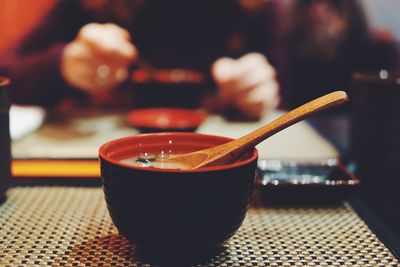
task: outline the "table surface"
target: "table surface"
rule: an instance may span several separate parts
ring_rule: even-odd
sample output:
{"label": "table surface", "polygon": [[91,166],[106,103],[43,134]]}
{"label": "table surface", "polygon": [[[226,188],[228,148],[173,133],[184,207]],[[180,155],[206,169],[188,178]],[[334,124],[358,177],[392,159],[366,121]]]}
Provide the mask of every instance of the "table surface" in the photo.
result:
{"label": "table surface", "polygon": [[[134,246],[118,233],[108,214],[101,188],[69,187],[15,187],[8,191],[8,199],[0,208],[0,266],[162,266],[148,258],[143,258]],[[400,263],[357,214],[347,202],[326,206],[302,207],[272,207],[257,205],[251,207],[243,224],[236,234],[222,246],[221,250],[214,255],[192,262],[189,266],[289,266],[400,266]]]}
{"label": "table surface", "polygon": [[[74,110],[67,115],[50,116],[40,129],[22,139],[12,142],[12,152],[14,160],[12,166],[14,177],[33,177],[37,178],[46,177],[99,177],[99,165],[97,159],[98,149],[103,143],[116,138],[138,134],[138,130],[125,124],[125,112],[113,111],[101,112],[97,110]],[[299,159],[313,161],[319,161],[323,159],[337,158],[339,153],[334,147],[306,122],[303,121],[286,129],[264,141],[257,146],[260,159]],[[247,122],[241,121],[229,121],[220,115],[210,115],[204,123],[198,128],[197,132],[201,133],[226,136],[236,138],[244,135],[252,131],[283,114],[283,111],[272,111],[267,113],[258,121]]]}
{"label": "table surface", "polygon": [[[119,112],[112,112],[102,113],[98,111],[80,111],[73,111],[66,116],[48,120],[38,131],[12,144],[13,158],[82,158],[97,158],[99,146],[109,140],[120,137],[138,134],[138,130],[126,125],[124,115]],[[338,151],[307,123],[303,121],[269,138],[257,146],[261,158],[305,159],[338,158]],[[200,126],[197,132],[202,133],[226,136],[236,138],[250,132],[281,115],[283,111],[273,111],[265,114],[260,121],[252,122],[232,122],[218,115],[210,115],[206,121]]]}

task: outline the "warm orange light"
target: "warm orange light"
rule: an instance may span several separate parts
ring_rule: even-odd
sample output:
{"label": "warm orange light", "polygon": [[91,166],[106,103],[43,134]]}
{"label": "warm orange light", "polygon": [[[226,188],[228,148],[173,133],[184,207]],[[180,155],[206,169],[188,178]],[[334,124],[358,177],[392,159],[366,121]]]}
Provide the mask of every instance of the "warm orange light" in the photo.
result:
{"label": "warm orange light", "polygon": [[22,177],[75,177],[77,178],[82,177],[86,178],[91,177],[95,178],[100,176],[100,171],[99,162],[96,160],[13,160],[12,165],[12,173],[15,178]]}
{"label": "warm orange light", "polygon": [[6,48],[23,36],[27,32],[33,27],[37,25],[42,17],[58,2],[55,0],[28,1],[22,0],[2,0],[0,3],[0,51]]}

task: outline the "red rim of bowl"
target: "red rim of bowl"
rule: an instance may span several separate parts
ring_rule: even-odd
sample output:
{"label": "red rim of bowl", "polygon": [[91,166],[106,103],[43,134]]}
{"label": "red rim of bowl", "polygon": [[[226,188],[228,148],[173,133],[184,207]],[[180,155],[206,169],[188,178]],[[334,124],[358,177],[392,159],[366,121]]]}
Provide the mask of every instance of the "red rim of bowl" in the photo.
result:
{"label": "red rim of bowl", "polygon": [[[161,107],[157,108],[147,108],[134,110],[130,112],[127,116],[127,120],[128,124],[134,127],[139,127],[146,128],[167,130],[168,129],[189,129],[197,127],[206,119],[207,115],[204,111],[186,109],[174,108],[164,108]],[[157,122],[157,119],[162,119],[163,115],[166,121],[162,122]]]}
{"label": "red rim of bowl", "polygon": [[119,142],[123,142],[128,140],[137,138],[141,136],[154,136],[171,135],[175,136],[192,135],[197,135],[206,137],[215,138],[221,140],[230,141],[234,139],[226,137],[220,136],[195,133],[169,132],[165,133],[153,133],[143,134],[132,136],[115,139],[111,140],[104,144],[99,148],[99,157],[108,162],[124,168],[135,169],[143,171],[156,172],[181,173],[194,173],[215,171],[220,170],[224,170],[238,167],[243,166],[258,158],[258,152],[256,148],[253,149],[253,153],[249,158],[229,164],[216,166],[204,167],[198,169],[192,170],[165,169],[143,167],[135,166],[127,164],[121,163],[120,161],[113,159],[106,155],[105,150],[110,146],[114,144]]}

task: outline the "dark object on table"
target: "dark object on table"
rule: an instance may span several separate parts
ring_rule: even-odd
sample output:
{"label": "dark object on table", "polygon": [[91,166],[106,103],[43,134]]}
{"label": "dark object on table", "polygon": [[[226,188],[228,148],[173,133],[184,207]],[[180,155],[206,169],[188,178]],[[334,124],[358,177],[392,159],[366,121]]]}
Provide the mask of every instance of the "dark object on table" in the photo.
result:
{"label": "dark object on table", "polygon": [[133,84],[134,101],[136,106],[141,108],[156,107],[161,106],[187,108],[196,108],[201,107],[202,101],[205,95],[210,93],[215,87],[209,75],[194,70],[180,69],[157,69],[151,70],[139,69],[131,73],[131,81]]}
{"label": "dark object on table", "polygon": [[145,109],[141,109],[135,110],[129,113],[127,117],[127,123],[131,126],[136,127],[143,132],[157,132],[164,131],[172,132],[177,131],[182,132],[180,131],[188,132],[195,131],[202,122],[206,119],[207,115],[206,113],[198,110],[183,109],[173,108],[149,108]]}
{"label": "dark object on table", "polygon": [[212,79],[201,72],[194,70],[177,68],[167,69],[157,69],[146,62],[144,67],[142,61],[144,60],[138,60],[140,68],[131,72],[131,81],[136,84],[142,84],[146,83],[161,84],[177,85],[186,84],[199,85],[210,81]]}
{"label": "dark object on table", "polygon": [[400,107],[399,103],[400,99],[400,70],[396,71],[379,70],[375,72],[354,74],[353,79],[352,98],[353,106],[351,122],[350,157],[357,164],[356,175],[367,185],[375,186],[381,185],[383,181],[392,185],[400,185],[399,179],[400,167],[399,163],[400,159]]}
{"label": "dark object on table", "polygon": [[308,202],[315,204],[319,201],[337,201],[342,199],[357,188],[360,183],[360,181],[336,159],[330,159],[317,162],[313,161],[283,160],[260,160],[258,166],[256,184],[260,190],[263,199],[279,203]]}
{"label": "dark object on table", "polygon": [[202,168],[191,171],[183,171],[171,169],[155,169],[124,164],[121,160],[142,155],[180,154],[213,146],[229,141],[229,138],[191,133],[155,133],[128,137],[114,140],[107,143],[100,148],[101,173],[106,202],[112,219],[119,231],[143,251],[150,251],[150,254],[194,254],[218,249],[222,242],[230,238],[241,225],[245,217],[252,195],[257,158],[256,150],[233,164]]}
{"label": "dark object on table", "polygon": [[9,120],[9,116],[10,102],[8,96],[8,88],[10,84],[10,79],[0,76],[0,203],[5,199],[5,193],[8,188],[10,184],[11,176],[11,162],[10,141]]}

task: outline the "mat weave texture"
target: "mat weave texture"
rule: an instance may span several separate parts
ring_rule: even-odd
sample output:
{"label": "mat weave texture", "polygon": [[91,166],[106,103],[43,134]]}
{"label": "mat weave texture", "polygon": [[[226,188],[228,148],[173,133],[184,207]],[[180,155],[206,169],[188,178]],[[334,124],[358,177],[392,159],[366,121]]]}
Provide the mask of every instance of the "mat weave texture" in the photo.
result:
{"label": "mat weave texture", "polygon": [[[120,235],[113,225],[107,211],[102,191],[98,188],[62,187],[16,187],[8,191],[8,200],[0,208],[0,266],[154,266],[139,259],[134,248]],[[349,266],[400,266],[400,264],[350,207],[345,204],[332,208],[251,208],[243,225],[234,236],[224,245],[224,249],[216,256],[203,263],[194,266]]]}

